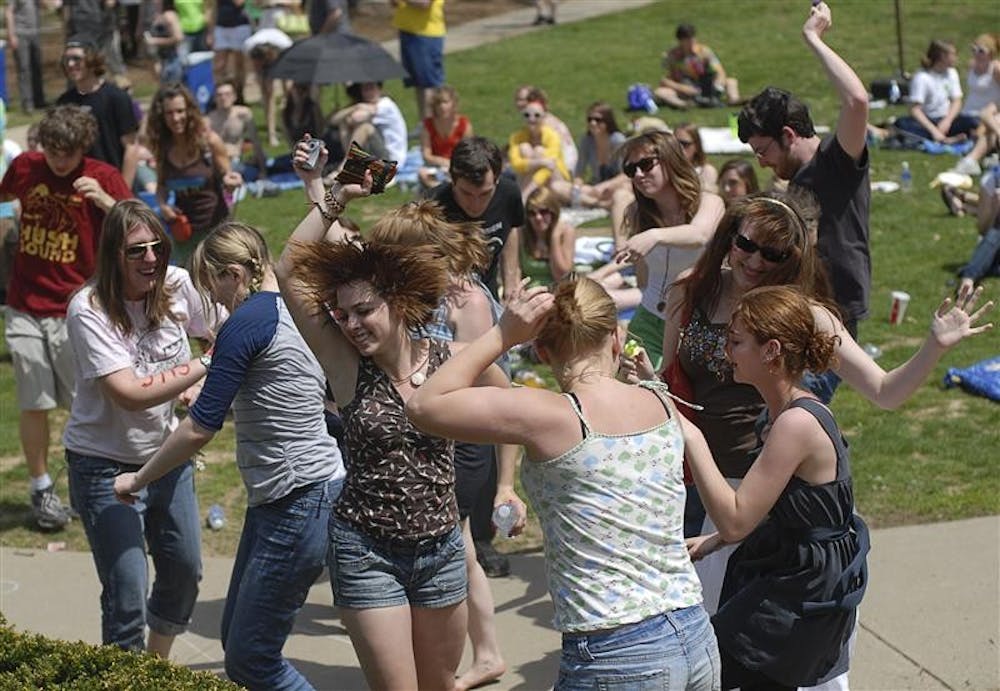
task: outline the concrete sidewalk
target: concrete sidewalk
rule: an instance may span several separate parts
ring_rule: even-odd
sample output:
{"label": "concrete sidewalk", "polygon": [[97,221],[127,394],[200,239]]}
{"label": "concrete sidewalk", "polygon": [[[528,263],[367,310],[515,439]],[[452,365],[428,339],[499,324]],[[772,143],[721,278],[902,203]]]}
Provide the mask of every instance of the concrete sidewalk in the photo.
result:
{"label": "concrete sidewalk", "polygon": [[[850,679],[853,689],[1000,689],[1000,516],[954,522],[873,531],[870,560],[871,582],[861,610],[861,626]],[[53,553],[0,548],[0,610],[15,628],[64,639],[100,643],[99,585],[89,553]],[[549,689],[556,677],[560,636],[550,628],[552,609],[545,587],[542,554],[514,555],[511,577],[491,580],[496,602],[498,635],[509,669],[495,689]],[[333,607],[329,584],[324,580],[314,586],[284,652],[318,689],[343,690],[365,688],[353,649]],[[193,668],[222,673],[222,652],[217,633],[232,563],[230,559],[206,559],[200,597],[189,632],[178,638],[171,659]]]}

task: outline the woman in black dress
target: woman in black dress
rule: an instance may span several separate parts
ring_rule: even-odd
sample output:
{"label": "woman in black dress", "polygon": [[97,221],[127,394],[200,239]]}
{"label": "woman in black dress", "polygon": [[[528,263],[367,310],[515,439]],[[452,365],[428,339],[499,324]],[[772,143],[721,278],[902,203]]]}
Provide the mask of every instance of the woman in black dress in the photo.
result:
{"label": "woman in black dress", "polygon": [[734,490],[716,467],[701,432],[693,424],[684,424],[688,457],[700,495],[719,532],[688,541],[694,559],[728,542],[744,541],[729,559],[718,612],[713,617],[723,668],[723,688],[779,689],[818,685],[847,671],[849,640],[867,581],[866,557],[869,547],[868,528],[854,512],[853,490],[846,445],[830,411],[799,383],[804,370],[823,372],[831,365],[838,337],[818,328],[814,311],[823,309],[793,287],[773,286],[751,290],[739,300],[730,323],[726,351],[736,381],[753,385],[765,401],[771,422],[762,451],[738,488]]}

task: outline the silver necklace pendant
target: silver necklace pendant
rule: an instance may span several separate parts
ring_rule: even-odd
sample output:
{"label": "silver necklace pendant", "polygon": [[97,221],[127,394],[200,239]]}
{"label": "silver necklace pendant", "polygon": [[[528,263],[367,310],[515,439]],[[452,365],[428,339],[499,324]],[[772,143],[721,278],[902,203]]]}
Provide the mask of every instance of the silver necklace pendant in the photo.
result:
{"label": "silver necklace pendant", "polygon": [[422,372],[418,371],[410,376],[409,381],[411,385],[415,388],[420,387],[426,380],[426,375]]}

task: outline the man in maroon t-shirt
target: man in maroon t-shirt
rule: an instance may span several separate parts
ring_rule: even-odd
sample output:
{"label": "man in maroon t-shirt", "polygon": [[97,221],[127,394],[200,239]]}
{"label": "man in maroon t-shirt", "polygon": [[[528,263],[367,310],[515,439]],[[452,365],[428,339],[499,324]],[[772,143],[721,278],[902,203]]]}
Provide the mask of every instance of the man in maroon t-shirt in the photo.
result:
{"label": "man in maroon t-shirt", "polygon": [[98,240],[105,213],[120,199],[131,198],[131,193],[117,169],[103,162],[83,157],[98,134],[95,118],[77,106],[59,106],[49,111],[39,124],[39,138],[44,152],[26,152],[13,161],[0,184],[0,200],[17,198],[21,207],[21,229],[8,287],[5,338],[13,361],[20,411],[20,438],[31,478],[31,499],[34,518],[41,529],[61,529],[70,518],[59,499],[47,470],[49,430],[48,411],[59,405],[69,408],[73,391],[73,361],[64,321],[70,296],[95,270]]}

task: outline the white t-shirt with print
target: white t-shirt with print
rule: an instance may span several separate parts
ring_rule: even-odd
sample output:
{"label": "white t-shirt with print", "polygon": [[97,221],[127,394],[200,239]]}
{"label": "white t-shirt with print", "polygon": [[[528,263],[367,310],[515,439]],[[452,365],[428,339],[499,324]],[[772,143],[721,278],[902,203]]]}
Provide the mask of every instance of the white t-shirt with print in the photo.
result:
{"label": "white t-shirt with print", "polygon": [[169,371],[190,361],[191,353],[188,337],[208,337],[217,326],[217,319],[207,318],[200,298],[186,270],[176,267],[168,267],[165,284],[174,288],[170,309],[177,321],[166,319],[157,326],[149,326],[142,301],[126,301],[126,310],[135,328],[127,336],[111,323],[105,312],[91,301],[94,285],[88,282],[71,300],[67,314],[67,325],[74,356],[76,376],[75,397],[63,437],[65,447],[75,453],[139,465],[148,461],[178,424],[172,400],[144,410],[130,411],[121,408],[105,393],[100,380],[105,376],[124,369],[131,369],[137,378],[170,377]]}

